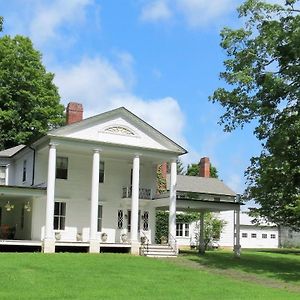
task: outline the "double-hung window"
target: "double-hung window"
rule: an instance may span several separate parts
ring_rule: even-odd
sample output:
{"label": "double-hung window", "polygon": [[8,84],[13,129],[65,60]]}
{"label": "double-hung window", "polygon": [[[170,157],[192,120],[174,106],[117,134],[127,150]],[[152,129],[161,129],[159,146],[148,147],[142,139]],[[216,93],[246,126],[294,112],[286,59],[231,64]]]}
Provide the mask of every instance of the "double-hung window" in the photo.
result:
{"label": "double-hung window", "polygon": [[189,237],[189,224],[187,223],[177,223],[176,226],[176,236],[183,237]]}
{"label": "double-hung window", "polygon": [[8,167],[4,166],[0,166],[0,185],[6,185],[6,168]]}
{"label": "double-hung window", "polygon": [[22,177],[22,181],[25,182],[27,178],[27,162],[25,159],[23,162],[23,170]]}
{"label": "double-hung window", "polygon": [[102,161],[100,162],[99,173],[99,183],[104,183],[104,162]]}
{"label": "double-hung window", "polygon": [[100,232],[102,231],[102,205],[98,205],[98,214],[97,227],[97,231]]}
{"label": "double-hung window", "polygon": [[68,158],[66,157],[57,157],[56,162],[56,178],[59,179],[67,179],[68,177]]}
{"label": "double-hung window", "polygon": [[66,210],[66,203],[62,202],[55,202],[54,213],[54,229],[57,230],[65,230],[65,226]]}

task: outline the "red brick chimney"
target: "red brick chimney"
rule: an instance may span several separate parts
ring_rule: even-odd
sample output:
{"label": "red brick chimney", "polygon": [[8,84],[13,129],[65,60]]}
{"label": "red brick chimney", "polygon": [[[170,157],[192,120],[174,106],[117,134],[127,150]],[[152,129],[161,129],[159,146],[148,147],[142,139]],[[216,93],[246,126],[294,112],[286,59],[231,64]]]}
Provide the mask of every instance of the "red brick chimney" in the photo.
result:
{"label": "red brick chimney", "polygon": [[208,157],[205,157],[201,158],[201,159],[199,163],[199,175],[200,177],[204,177],[209,178],[210,176],[210,162]]}
{"label": "red brick chimney", "polygon": [[66,109],[66,119],[67,125],[81,121],[83,118],[83,108],[82,104],[74,102],[69,102]]}

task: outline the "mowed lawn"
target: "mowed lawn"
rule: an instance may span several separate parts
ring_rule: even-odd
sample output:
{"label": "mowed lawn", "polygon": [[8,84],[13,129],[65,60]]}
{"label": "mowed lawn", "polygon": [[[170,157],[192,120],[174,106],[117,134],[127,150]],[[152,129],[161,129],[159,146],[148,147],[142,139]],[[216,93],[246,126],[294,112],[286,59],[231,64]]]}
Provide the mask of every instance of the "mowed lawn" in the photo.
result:
{"label": "mowed lawn", "polygon": [[[220,252],[211,252],[201,258],[192,253],[182,255],[176,259],[154,259],[142,257],[134,257],[127,254],[82,254],[60,253],[54,254],[26,253],[0,253],[0,280],[1,284],[0,293],[0,299],[102,299],[259,299],[300,299],[300,291],[296,290],[300,283],[300,257],[295,254],[246,253],[239,261],[232,258],[232,253]],[[268,284],[270,280],[274,281],[275,285]],[[250,278],[239,274],[250,274]],[[284,286],[285,282],[291,285],[288,287]]]}

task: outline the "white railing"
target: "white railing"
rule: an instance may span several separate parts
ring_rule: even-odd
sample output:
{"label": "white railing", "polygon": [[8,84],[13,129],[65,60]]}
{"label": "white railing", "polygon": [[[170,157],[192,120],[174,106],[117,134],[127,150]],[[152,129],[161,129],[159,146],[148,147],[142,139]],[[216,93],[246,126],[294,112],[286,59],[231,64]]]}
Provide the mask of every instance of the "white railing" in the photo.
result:
{"label": "white railing", "polygon": [[[148,199],[152,200],[153,198],[152,189],[144,188],[139,188],[139,198],[142,199]],[[123,189],[123,193],[122,197],[125,198],[131,198],[132,194],[132,187],[124,187]]]}

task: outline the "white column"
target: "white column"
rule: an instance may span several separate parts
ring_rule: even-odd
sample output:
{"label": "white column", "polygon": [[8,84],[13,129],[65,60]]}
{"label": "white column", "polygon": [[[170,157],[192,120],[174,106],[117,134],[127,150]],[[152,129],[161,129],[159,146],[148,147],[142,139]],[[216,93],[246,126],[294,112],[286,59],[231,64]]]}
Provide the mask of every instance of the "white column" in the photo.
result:
{"label": "white column", "polygon": [[240,207],[238,207],[235,211],[235,215],[234,234],[235,238],[234,249],[234,256],[238,258],[240,257],[241,253],[240,236]]}
{"label": "white column", "polygon": [[46,212],[45,229],[44,248],[44,252],[55,252],[55,248],[54,231],[53,232],[54,226],[54,202],[55,188],[56,166],[56,144],[49,144],[48,166],[47,187],[47,193]]}
{"label": "white column", "polygon": [[172,243],[172,241],[176,236],[176,194],[177,174],[177,164],[175,159],[171,163],[170,185],[170,193],[169,212],[169,243]]}
{"label": "white column", "polygon": [[200,254],[204,254],[205,253],[205,249],[204,234],[204,217],[205,213],[206,212],[202,211],[200,213],[200,224],[199,241],[199,252]]}
{"label": "white column", "polygon": [[[100,157],[100,153],[99,149],[95,149],[93,152],[92,174],[91,195],[91,204],[90,225],[90,252],[99,252],[98,249],[95,249],[99,243],[97,240],[97,228],[98,210],[99,188],[99,173]],[[91,249],[94,248],[94,250]]]}
{"label": "white column", "polygon": [[138,242],[138,221],[139,201],[139,183],[140,163],[140,159],[138,155],[136,155],[133,160],[132,191],[131,213],[131,242],[136,243]]}

